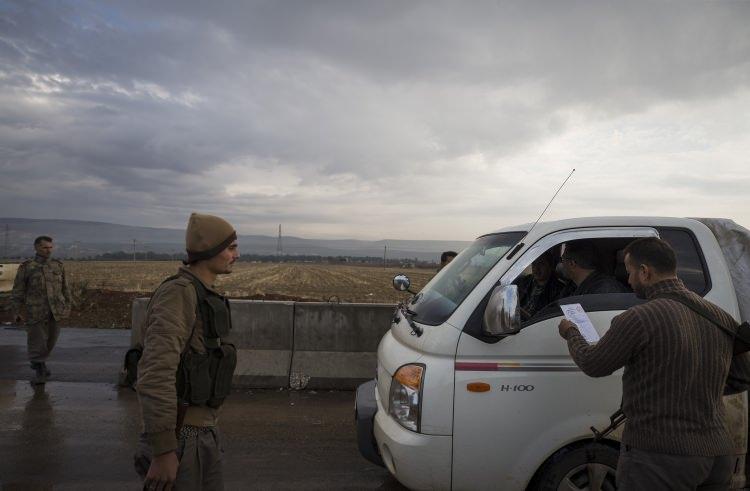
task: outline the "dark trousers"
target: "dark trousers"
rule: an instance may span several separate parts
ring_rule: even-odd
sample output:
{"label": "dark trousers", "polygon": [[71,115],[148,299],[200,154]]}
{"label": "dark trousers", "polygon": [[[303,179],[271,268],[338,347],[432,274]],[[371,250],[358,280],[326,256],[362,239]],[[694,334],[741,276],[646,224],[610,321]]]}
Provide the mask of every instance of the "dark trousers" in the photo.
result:
{"label": "dark trousers", "polygon": [[177,479],[175,483],[175,490],[180,491],[194,490],[207,491],[220,491],[224,490],[223,473],[223,450],[221,446],[219,433],[217,428],[212,428],[208,431],[202,431],[198,434],[186,435],[181,435],[178,444],[178,456],[180,461],[178,469]]}
{"label": "dark trousers", "polygon": [[50,313],[47,318],[42,320],[30,320],[26,322],[27,334],[27,349],[29,360],[33,364],[46,362],[59,337],[60,328],[56,323],[55,319]]}
{"label": "dark trousers", "polygon": [[[224,491],[223,472],[223,449],[218,428],[214,427],[198,428],[184,425],[178,440],[178,447],[176,451],[179,461],[179,465],[176,480],[174,486],[175,491]],[[151,452],[146,440],[145,434],[141,434],[134,458],[135,469],[141,479],[145,479],[151,463]]]}
{"label": "dark trousers", "polygon": [[714,491],[725,490],[729,488],[732,475],[732,456],[707,457],[699,456],[686,456],[666,454],[636,449],[624,444],[621,449],[617,470],[617,483],[619,491],[664,490],[709,490]]}

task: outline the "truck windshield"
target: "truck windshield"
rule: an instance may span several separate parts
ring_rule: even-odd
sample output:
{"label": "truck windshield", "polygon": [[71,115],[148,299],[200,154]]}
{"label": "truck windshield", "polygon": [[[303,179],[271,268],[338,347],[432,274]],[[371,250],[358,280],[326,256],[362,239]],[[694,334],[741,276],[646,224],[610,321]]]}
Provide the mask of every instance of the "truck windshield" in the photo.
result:
{"label": "truck windshield", "polygon": [[417,314],[414,320],[427,325],[437,325],[445,322],[448,318],[475,287],[498,262],[525,234],[521,232],[508,232],[480,237],[438,273],[409,304],[409,308]]}

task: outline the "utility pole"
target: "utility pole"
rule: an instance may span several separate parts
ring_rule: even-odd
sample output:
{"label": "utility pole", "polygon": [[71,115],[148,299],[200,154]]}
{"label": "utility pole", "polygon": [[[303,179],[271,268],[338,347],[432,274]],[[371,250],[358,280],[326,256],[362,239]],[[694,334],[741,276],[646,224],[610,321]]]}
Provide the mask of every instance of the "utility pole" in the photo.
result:
{"label": "utility pole", "polygon": [[9,253],[9,226],[7,223],[5,226],[4,237],[4,241],[3,258],[7,258]]}
{"label": "utility pole", "polygon": [[137,261],[136,260],[136,244],[137,240],[135,239],[133,239],[133,262]]}
{"label": "utility pole", "polygon": [[283,254],[282,241],[282,228],[281,224],[279,224],[278,233],[277,245],[276,252],[277,256],[281,256]]}
{"label": "utility pole", "polygon": [[384,245],[383,265],[383,268],[386,269],[387,263],[387,245]]}

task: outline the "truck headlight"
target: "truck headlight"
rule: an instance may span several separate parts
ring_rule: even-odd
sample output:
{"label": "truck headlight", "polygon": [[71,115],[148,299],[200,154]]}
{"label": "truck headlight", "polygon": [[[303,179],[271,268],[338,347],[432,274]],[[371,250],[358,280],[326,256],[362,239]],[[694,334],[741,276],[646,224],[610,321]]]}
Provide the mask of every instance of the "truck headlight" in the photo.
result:
{"label": "truck headlight", "polygon": [[390,386],[389,399],[389,414],[404,427],[412,431],[419,432],[420,428],[421,404],[421,390],[425,369],[424,365],[408,364],[399,368],[394,375]]}

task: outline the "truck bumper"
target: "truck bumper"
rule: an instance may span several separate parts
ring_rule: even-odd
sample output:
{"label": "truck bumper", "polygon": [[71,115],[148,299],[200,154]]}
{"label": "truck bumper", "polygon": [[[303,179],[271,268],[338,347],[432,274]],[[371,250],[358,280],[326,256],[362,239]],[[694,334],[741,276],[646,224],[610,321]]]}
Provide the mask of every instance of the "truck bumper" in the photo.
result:
{"label": "truck bumper", "polygon": [[375,393],[377,389],[376,384],[376,380],[372,380],[359,386],[356,391],[355,408],[355,417],[358,447],[361,454],[367,460],[381,466],[385,466],[378,450],[373,431],[374,419],[378,408]]}
{"label": "truck bumper", "polygon": [[451,489],[452,447],[451,436],[428,435],[416,433],[406,429],[389,416],[382,405],[382,401],[377,400],[378,410],[375,415],[374,426],[374,434],[382,460],[389,471],[397,480],[410,489],[416,490],[427,489]]}

